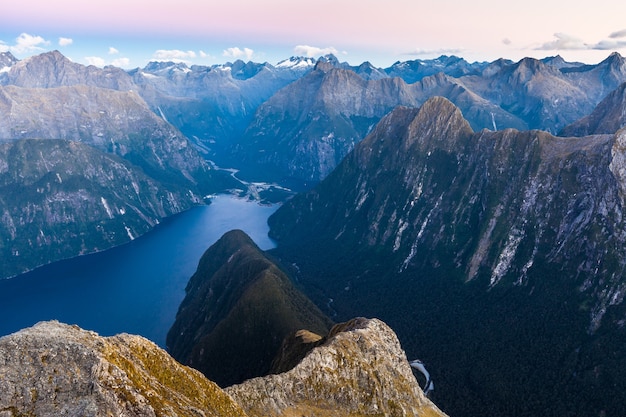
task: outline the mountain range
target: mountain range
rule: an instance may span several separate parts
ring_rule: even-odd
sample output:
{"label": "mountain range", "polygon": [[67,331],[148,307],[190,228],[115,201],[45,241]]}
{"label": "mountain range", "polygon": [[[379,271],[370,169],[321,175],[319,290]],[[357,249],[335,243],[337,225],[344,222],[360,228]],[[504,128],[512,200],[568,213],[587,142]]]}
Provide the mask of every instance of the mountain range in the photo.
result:
{"label": "mountain range", "polygon": [[[626,61],[616,52],[597,65],[566,62],[560,57],[472,63],[453,57],[397,63],[385,70],[366,63],[353,67],[330,55],[317,60],[294,57],[274,65],[240,61],[209,67],[159,62],[129,71],[75,64],[56,51],[18,60],[9,53],[0,53],[0,257],[3,279],[59,259],[105,249],[140,236],[165,217],[205,202],[206,194],[247,188],[237,180],[268,181],[302,192],[287,200],[268,222],[278,246],[264,254],[240,230],[229,233],[203,255],[166,342],[175,359],[199,369],[226,389],[229,411],[243,415],[331,415],[341,408],[349,415],[437,415],[420,395],[402,349],[424,360],[437,386],[432,399],[449,415],[620,415],[624,409],[626,259],[624,209],[626,194]],[[0,413],[37,413],[51,397],[56,411],[75,403],[84,410],[156,410],[155,397],[179,398],[160,409],[162,414],[183,415],[190,409],[204,409],[159,379],[171,372],[222,398],[223,391],[160,352],[127,335],[111,340],[59,324],[46,324],[0,340],[9,378],[0,380]],[[45,372],[84,368],[85,390],[104,395],[94,403],[72,397]],[[24,375],[40,375],[42,395],[19,383]],[[45,365],[67,346],[64,339],[72,341],[64,363],[51,369]],[[82,352],[95,351],[92,363],[80,364]],[[10,367],[13,362],[34,367],[29,374]],[[399,339],[380,321],[353,317],[378,317],[396,331]],[[110,350],[132,350],[117,358]],[[413,410],[414,404],[427,405],[427,411]]]}
{"label": "mountain range", "polygon": [[410,355],[418,356],[429,362],[438,387],[435,399],[449,415],[514,415],[617,414],[626,407],[619,394],[625,388],[618,377],[626,367],[626,359],[618,347],[626,341],[625,271],[624,170],[625,129],[613,134],[563,138],[541,131],[474,131],[457,107],[444,97],[431,98],[419,108],[398,107],[388,114],[319,186],[286,202],[270,219],[270,234],[279,244],[272,252],[285,265],[294,265],[291,272],[307,294],[337,321],[358,312],[383,318],[394,327]]}

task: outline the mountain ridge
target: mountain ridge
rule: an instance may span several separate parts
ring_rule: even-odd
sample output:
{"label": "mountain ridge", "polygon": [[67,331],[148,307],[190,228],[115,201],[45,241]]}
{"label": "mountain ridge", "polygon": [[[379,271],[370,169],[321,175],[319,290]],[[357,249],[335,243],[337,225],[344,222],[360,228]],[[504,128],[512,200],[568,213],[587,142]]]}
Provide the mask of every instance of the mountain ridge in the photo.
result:
{"label": "mountain ridge", "polygon": [[[329,298],[339,321],[357,311],[392,323],[409,352],[433,364],[438,387],[448,386],[435,394],[443,410],[453,415],[491,414],[536,415],[540,410],[557,416],[574,405],[591,413],[620,408],[615,387],[602,381],[613,380],[626,363],[614,350],[624,338],[623,323],[626,316],[624,272],[626,253],[620,243],[624,238],[623,143],[626,132],[577,138],[560,138],[541,131],[473,131],[460,112],[448,99],[436,97],[428,100],[420,109],[398,108],[388,114],[324,181],[308,192],[295,196],[269,218],[270,234],[279,244],[270,252],[284,264],[294,266],[294,276],[317,305],[324,306]],[[526,365],[514,371],[507,363],[514,356]],[[617,355],[612,367],[602,360],[603,355]],[[549,379],[555,391],[537,391]],[[471,374],[472,389],[458,382]],[[593,376],[584,370],[594,365],[599,373]],[[515,400],[532,395],[536,402]],[[371,288],[377,288],[377,297],[371,297]]]}

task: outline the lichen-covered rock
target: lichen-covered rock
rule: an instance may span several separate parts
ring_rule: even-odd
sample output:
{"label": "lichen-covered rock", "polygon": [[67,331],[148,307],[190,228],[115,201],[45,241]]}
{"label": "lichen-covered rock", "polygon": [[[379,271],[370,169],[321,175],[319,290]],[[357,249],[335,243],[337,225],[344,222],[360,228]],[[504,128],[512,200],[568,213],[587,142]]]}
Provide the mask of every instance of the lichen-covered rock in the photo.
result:
{"label": "lichen-covered rock", "polygon": [[359,318],[333,327],[324,344],[313,349],[296,367],[285,373],[252,379],[238,385],[231,386],[225,390],[252,416],[440,416],[444,415],[422,392],[411,370],[406,357],[394,332],[380,320]]}
{"label": "lichen-covered rock", "polygon": [[45,322],[0,339],[0,417],[35,416],[41,417],[66,415],[76,416],[246,416],[241,408],[215,384],[209,381],[197,371],[183,366],[175,361],[163,350],[144,338],[125,334],[106,338],[74,326],[53,322]]}

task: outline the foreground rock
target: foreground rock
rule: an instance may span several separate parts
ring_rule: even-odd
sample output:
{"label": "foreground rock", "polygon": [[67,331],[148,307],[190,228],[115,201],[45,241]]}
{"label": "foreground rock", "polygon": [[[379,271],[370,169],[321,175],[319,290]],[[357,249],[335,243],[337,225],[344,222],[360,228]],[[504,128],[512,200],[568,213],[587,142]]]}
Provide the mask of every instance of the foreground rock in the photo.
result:
{"label": "foreground rock", "polygon": [[139,336],[123,335],[105,338],[79,328],[56,322],[46,322],[0,339],[0,417],[35,415],[40,417],[65,415],[82,416],[244,416],[245,414],[238,405],[215,384],[209,381],[197,371],[178,364],[164,351],[151,342]]}
{"label": "foreground rock", "polygon": [[394,334],[385,324],[377,320],[356,319],[333,329],[324,344],[316,348],[295,368],[284,374],[255,379],[229,389],[231,396],[197,371],[179,364],[155,344],[141,337],[125,334],[112,337],[102,337],[93,332],[57,322],[44,322],[0,339],[0,417],[35,415],[41,417],[65,415],[76,416],[255,416],[265,415],[332,416],[390,415],[395,416],[436,416],[443,415],[422,393]]}
{"label": "foreground rock", "polygon": [[250,416],[360,416],[380,415],[405,416],[440,416],[444,414],[427,399],[417,384],[404,353],[394,332],[380,320],[358,318],[334,327],[323,344],[313,349],[296,367],[285,373],[250,380],[226,389]]}

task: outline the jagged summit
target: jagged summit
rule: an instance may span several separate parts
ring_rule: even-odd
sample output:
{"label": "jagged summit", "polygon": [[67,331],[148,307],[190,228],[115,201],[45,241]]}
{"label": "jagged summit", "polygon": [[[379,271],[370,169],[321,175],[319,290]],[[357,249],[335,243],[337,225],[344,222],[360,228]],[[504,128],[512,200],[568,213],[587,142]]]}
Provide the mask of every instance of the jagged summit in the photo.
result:
{"label": "jagged summit", "polygon": [[64,86],[83,85],[126,91],[133,90],[133,85],[131,78],[124,70],[112,66],[108,66],[102,69],[94,66],[86,66],[73,62],[57,50],[55,50],[30,57],[19,61],[13,65],[7,73],[6,83],[24,88],[51,88]]}
{"label": "jagged summit", "polygon": [[0,52],[0,72],[4,72],[8,71],[9,66],[10,67],[17,62],[18,62],[18,59],[13,56],[10,51],[5,51],[7,52]]}
{"label": "jagged summit", "polygon": [[277,68],[302,69],[309,69],[313,68],[316,62],[315,58],[309,57],[297,56],[293,56],[289,58],[281,61],[276,64]]}

